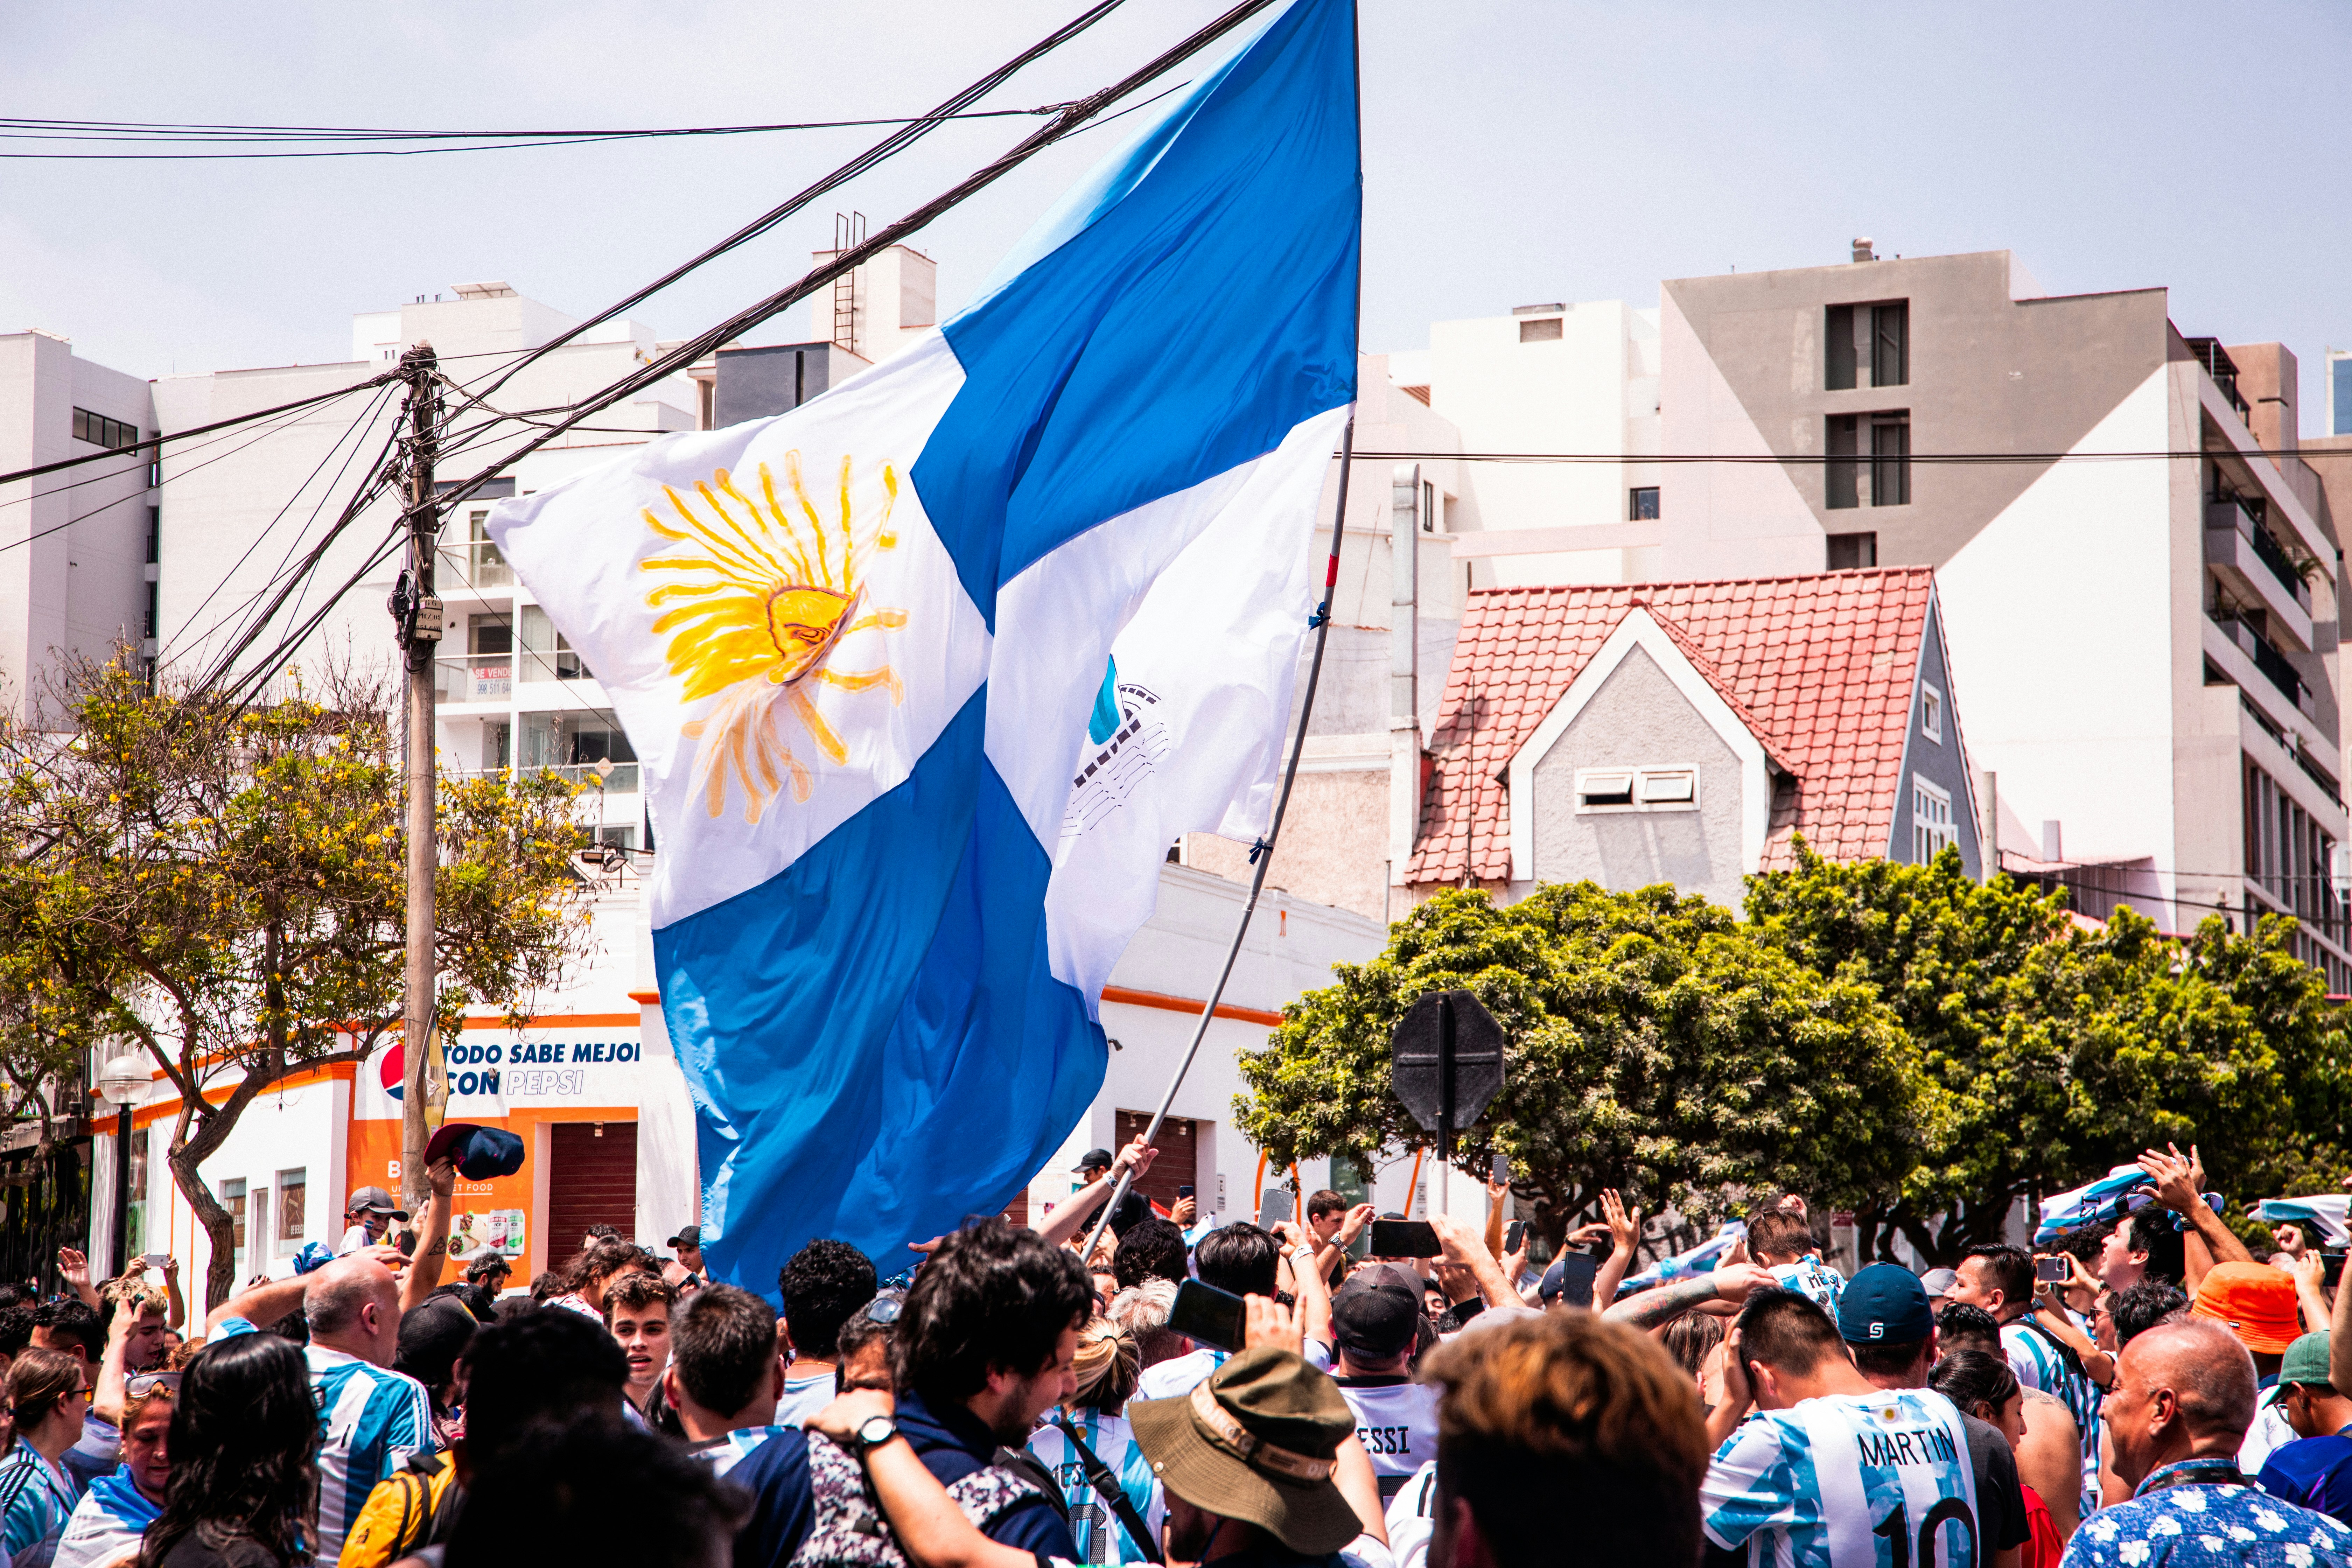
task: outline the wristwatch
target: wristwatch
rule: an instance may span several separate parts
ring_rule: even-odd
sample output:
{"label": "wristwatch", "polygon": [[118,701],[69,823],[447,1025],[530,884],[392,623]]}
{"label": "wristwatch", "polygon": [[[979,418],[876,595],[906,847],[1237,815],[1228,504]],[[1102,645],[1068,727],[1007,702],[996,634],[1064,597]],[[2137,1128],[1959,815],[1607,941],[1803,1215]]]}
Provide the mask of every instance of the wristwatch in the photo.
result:
{"label": "wristwatch", "polygon": [[853,1436],[856,1450],[861,1456],[874,1448],[890,1442],[899,1434],[893,1417],[884,1415],[877,1415],[868,1418],[858,1426]]}

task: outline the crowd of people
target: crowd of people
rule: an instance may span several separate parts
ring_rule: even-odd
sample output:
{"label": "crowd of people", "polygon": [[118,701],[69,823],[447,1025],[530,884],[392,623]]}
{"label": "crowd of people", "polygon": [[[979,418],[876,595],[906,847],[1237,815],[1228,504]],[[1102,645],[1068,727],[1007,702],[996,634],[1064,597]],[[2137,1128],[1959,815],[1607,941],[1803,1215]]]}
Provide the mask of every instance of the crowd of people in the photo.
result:
{"label": "crowd of people", "polygon": [[1309,1194],[1296,1222],[1202,1224],[1192,1207],[1122,1202],[1098,1228],[1115,1183],[1154,1158],[1140,1142],[1088,1158],[1084,1188],[1033,1228],[990,1217],[916,1246],[911,1268],[821,1238],[779,1264],[773,1298],[709,1278],[692,1226],[654,1250],[600,1228],[562,1267],[523,1285],[495,1252],[445,1280],[451,1167],[436,1163],[415,1226],[380,1188],[359,1191],[341,1247],[306,1248],[291,1278],[254,1279],[190,1332],[173,1261],[94,1283],[79,1254],[61,1253],[58,1295],[0,1286],[0,1568],[459,1568],[516,1562],[978,1568],[1149,1563],[1249,1568],[1462,1568],[1543,1563],[1701,1565],[1743,1557],[1758,1568],[2116,1568],[2246,1563],[2352,1568],[2351,1308],[2316,1237],[2286,1225],[2260,1258],[2221,1218],[2194,1152],[2148,1152],[2128,1199],[2032,1248],[1981,1244],[1949,1268],[1834,1268],[1801,1195],[1763,1196],[1706,1266],[1630,1276],[1644,1226],[1614,1192],[1541,1268],[1500,1184],[1483,1231],[1443,1214],[1401,1227],[1329,1191]]}

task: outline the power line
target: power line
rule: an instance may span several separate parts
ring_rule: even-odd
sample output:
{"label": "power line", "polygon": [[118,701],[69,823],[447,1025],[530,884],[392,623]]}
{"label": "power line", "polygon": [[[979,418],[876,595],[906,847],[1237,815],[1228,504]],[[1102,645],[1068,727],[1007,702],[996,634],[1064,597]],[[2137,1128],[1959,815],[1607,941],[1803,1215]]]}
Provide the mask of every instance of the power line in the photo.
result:
{"label": "power line", "polygon": [[332,401],[352,392],[383,385],[395,376],[386,373],[325,393],[177,431],[163,433],[113,448],[0,474],[0,486],[150,448],[160,449],[166,441],[179,441]]}
{"label": "power line", "polygon": [[[506,131],[438,131],[324,127],[292,127],[0,118],[0,141],[49,141],[106,144],[268,147],[327,143],[329,150],[163,153],[0,153],[0,157],[77,161],[159,161],[410,156],[442,153],[495,151],[639,140],[735,136],[881,126],[908,126],[940,121],[1048,117],[1063,110],[1064,103],[1028,109],[969,110],[910,116],[877,116],[824,121],[709,126]],[[420,142],[415,147],[346,145],[376,142]]]}
{"label": "power line", "polygon": [[2218,451],[2199,448],[2179,450],[1908,453],[1895,457],[1874,458],[1869,454],[1695,453],[1678,454],[1637,454],[1619,452],[1558,453],[1426,451],[1358,451],[1355,458],[1361,460],[1435,461],[1544,464],[1666,465],[1715,464],[1732,465],[1821,465],[1844,462],[1857,466],[1912,463],[1926,465],[2001,464],[2047,464],[2063,461],[2139,461],[2198,459],[2219,457],[2263,457],[2275,461],[2303,455],[2294,448]]}

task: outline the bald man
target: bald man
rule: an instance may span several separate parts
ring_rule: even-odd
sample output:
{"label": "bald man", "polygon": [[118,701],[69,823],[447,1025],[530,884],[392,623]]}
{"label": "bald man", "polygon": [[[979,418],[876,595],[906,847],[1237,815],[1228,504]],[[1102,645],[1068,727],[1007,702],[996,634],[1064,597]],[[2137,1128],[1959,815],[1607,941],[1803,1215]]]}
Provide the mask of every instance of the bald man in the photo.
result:
{"label": "bald man", "polygon": [[316,1560],[320,1566],[337,1563],[347,1531],[374,1486],[401,1468],[412,1454],[433,1450],[429,1397],[422,1384],[390,1368],[399,1342],[400,1286],[391,1270],[373,1255],[357,1254],[338,1260],[309,1276],[303,1306],[311,1338],[305,1353],[322,1418],[324,1439],[316,1462],[320,1477],[319,1545]]}
{"label": "bald man", "polygon": [[2345,1568],[2352,1563],[2352,1527],[2261,1492],[2238,1468],[2236,1457],[2255,1411],[2257,1383],[2252,1360],[2240,1341],[2216,1321],[2196,1319],[2159,1325],[2135,1337],[2124,1350],[2102,1413],[2116,1476],[2134,1489],[2131,1500],[2096,1512],[2077,1531],[2067,1546],[2063,1568]]}

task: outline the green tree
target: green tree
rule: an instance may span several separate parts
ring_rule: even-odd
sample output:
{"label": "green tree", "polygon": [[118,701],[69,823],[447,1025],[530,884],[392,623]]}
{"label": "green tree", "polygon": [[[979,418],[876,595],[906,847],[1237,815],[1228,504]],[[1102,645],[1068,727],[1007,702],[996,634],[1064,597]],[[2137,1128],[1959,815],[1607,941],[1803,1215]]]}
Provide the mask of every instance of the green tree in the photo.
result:
{"label": "green tree", "polygon": [[2293,922],[2267,917],[2250,936],[2234,935],[2217,916],[2182,943],[2125,907],[2095,932],[2069,919],[2062,898],[1969,879],[1951,849],[1927,866],[1828,862],[1799,841],[1795,868],[1750,878],[1747,910],[1758,936],[1818,973],[1874,987],[1918,1046],[1923,1080],[1921,1154],[1895,1202],[1861,1205],[1864,1251],[1886,1257],[1896,1233],[1930,1261],[1950,1263],[1970,1244],[1996,1239],[2013,1204],[2075,1184],[2168,1141],[2200,1144],[2211,1177],[2234,1195],[2258,1195],[2294,1176],[2317,1146],[2322,1164],[2343,1138],[2344,1033],[2326,1006],[2321,978],[2292,953]]}
{"label": "green tree", "polygon": [[1248,1092],[1235,1100],[1236,1125],[1281,1165],[1307,1156],[1349,1156],[1366,1177],[1381,1151],[1428,1141],[1390,1090],[1389,1038],[1414,999],[1433,989],[1471,990],[1504,1026],[1507,1086],[1481,1120],[1459,1137],[1456,1165],[1481,1172],[1496,1150],[1511,1158],[1515,1192],[1537,1201],[1539,1228],[1555,1241],[1605,1186],[1654,1207],[1669,1201],[1703,1214],[1730,1187],[1792,1186],[1835,1204],[1891,1197],[1916,1156],[1918,1073],[1912,1045],[1867,984],[1815,974],[1740,925],[1728,911],[1664,887],[1612,894],[1590,883],[1545,887],[1522,901],[1497,909],[1484,892],[1443,891],[1392,926],[1386,952],[1367,964],[1337,966],[1335,983],[1294,1003],[1266,1047],[1239,1058]]}
{"label": "green tree", "polygon": [[[403,782],[383,690],[332,676],[324,700],[300,691],[247,709],[204,690],[150,687],[128,658],[71,666],[51,697],[58,724],[0,726],[0,943],[16,956],[0,974],[14,1005],[85,1043],[111,1039],[145,1050],[181,1100],[167,1155],[176,1185],[212,1239],[205,1300],[217,1305],[233,1288],[233,1220],[198,1174],[255,1098],[295,1071],[364,1060],[395,1033],[404,1013]],[[584,948],[586,914],[569,860],[581,841],[568,784],[546,774],[515,781],[446,781],[439,801],[436,942],[442,1026],[452,1029],[469,1006],[494,1005],[518,1023]]]}

